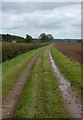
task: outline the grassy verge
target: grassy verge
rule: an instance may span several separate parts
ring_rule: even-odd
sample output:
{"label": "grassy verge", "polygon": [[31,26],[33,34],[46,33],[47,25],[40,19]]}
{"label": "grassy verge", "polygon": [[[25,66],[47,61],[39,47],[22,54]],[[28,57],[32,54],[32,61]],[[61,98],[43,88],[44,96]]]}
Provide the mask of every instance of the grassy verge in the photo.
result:
{"label": "grassy verge", "polygon": [[3,96],[3,100],[5,97],[16,82],[19,77],[25,68],[26,66],[31,60],[35,55],[35,54],[41,50],[40,48],[38,49],[34,50],[30,52],[26,53],[22,55],[20,55],[13,59],[5,62],[2,64],[2,84],[3,92],[2,90]]}
{"label": "grassy verge", "polygon": [[71,81],[71,84],[76,91],[77,91],[78,95],[80,95],[81,85],[81,68],[77,66],[77,63],[75,61],[71,60],[58,51],[54,48],[52,46],[51,51],[51,53],[56,63],[63,74],[64,74],[65,78]]}
{"label": "grassy verge", "polygon": [[48,48],[46,48],[46,50],[42,53],[41,54],[36,62],[34,66],[31,74],[25,86],[20,99],[18,105],[17,103],[17,108],[14,117],[17,118],[68,118],[69,115],[68,114],[65,108],[64,109],[64,104],[62,99],[61,98],[59,91],[57,87],[57,83],[58,84],[54,74],[53,74],[49,60],[48,52]]}

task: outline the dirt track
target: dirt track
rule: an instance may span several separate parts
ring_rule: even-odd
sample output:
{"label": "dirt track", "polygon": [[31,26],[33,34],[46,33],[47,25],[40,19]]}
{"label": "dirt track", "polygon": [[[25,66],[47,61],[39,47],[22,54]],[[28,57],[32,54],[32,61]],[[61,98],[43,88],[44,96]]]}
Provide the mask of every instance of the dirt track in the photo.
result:
{"label": "dirt track", "polygon": [[9,94],[3,102],[2,109],[2,118],[12,118],[13,117],[13,113],[14,113],[16,107],[16,103],[17,103],[21,94],[26,81],[27,80],[29,76],[33,66],[39,55],[38,53],[33,59],[27,66],[25,70],[23,72],[20,77],[17,81],[17,82],[13,88],[11,90]]}
{"label": "dirt track", "polygon": [[76,96],[76,95],[71,88],[71,83],[67,80],[66,80],[58,68],[54,61],[52,56],[51,55],[50,50],[49,52],[50,62],[52,66],[54,73],[57,78],[59,85],[60,86],[58,86],[64,99],[66,106],[66,107],[69,111],[71,115],[71,118],[81,118],[81,99],[79,102],[79,100]]}
{"label": "dirt track", "polygon": [[68,57],[69,57],[79,62],[80,63],[82,63],[83,55],[83,51],[81,49],[82,43],[74,42],[56,42],[55,45],[58,50]]}

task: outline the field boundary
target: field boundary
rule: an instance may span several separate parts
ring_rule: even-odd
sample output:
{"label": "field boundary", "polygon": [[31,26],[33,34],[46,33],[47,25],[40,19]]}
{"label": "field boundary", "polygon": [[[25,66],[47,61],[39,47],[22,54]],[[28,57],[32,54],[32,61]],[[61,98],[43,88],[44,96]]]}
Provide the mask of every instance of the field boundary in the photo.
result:
{"label": "field boundary", "polygon": [[81,58],[83,57],[81,49],[81,43],[79,42],[55,42],[55,48],[63,54],[72,60],[77,62],[77,66],[80,66],[78,65],[82,64]]}

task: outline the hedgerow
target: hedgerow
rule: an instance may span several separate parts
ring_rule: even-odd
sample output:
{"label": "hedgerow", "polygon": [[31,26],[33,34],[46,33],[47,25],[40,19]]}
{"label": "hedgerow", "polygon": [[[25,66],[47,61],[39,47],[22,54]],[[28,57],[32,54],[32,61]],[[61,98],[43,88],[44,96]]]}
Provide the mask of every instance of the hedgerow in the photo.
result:
{"label": "hedgerow", "polygon": [[17,43],[13,44],[15,43],[5,42],[3,42],[2,47],[2,62],[7,61],[5,60],[9,60],[17,56],[18,55],[22,54],[31,50],[33,50],[40,47],[47,45],[47,43],[33,43],[29,44]]}

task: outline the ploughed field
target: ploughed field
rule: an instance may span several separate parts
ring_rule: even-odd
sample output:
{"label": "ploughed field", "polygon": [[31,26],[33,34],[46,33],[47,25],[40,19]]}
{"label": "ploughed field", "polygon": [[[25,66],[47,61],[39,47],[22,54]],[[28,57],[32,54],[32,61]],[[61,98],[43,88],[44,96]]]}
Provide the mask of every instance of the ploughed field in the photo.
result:
{"label": "ploughed field", "polygon": [[75,42],[56,42],[56,44],[55,45],[58,50],[68,57],[69,57],[79,62],[79,63],[83,62],[81,61],[83,58],[83,54],[81,50],[81,44],[83,43]]}

